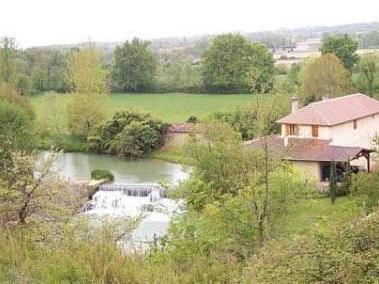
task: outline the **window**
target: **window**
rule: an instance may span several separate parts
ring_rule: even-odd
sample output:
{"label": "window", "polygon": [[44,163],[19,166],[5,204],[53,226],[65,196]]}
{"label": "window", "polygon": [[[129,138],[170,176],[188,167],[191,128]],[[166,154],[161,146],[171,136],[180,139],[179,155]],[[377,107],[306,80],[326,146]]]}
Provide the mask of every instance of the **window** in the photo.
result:
{"label": "window", "polygon": [[354,120],[353,123],[353,129],[357,129],[357,120]]}
{"label": "window", "polygon": [[298,126],[293,124],[288,124],[290,125],[286,125],[286,133],[288,137],[288,135],[293,136],[298,135]]}
{"label": "window", "polygon": [[319,126],[317,125],[312,125],[312,137],[318,137],[319,135]]}

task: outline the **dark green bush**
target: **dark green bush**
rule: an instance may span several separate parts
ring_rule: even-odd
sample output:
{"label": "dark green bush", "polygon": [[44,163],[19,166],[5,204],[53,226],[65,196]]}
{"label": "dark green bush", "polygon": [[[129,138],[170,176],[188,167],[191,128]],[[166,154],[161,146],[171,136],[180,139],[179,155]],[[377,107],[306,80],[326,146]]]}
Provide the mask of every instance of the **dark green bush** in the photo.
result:
{"label": "dark green bush", "polygon": [[110,171],[102,169],[96,169],[91,171],[91,179],[97,180],[106,179],[109,181],[113,181],[114,180],[114,176]]}
{"label": "dark green bush", "polygon": [[121,157],[136,159],[141,158],[149,154],[152,150],[157,149],[163,145],[169,124],[153,118],[148,114],[133,112],[117,112],[113,117],[97,130],[97,133],[88,138],[88,146],[90,151],[98,153],[112,154]]}
{"label": "dark green bush", "polygon": [[193,115],[192,115],[187,119],[187,123],[197,123],[198,121],[197,117]]}

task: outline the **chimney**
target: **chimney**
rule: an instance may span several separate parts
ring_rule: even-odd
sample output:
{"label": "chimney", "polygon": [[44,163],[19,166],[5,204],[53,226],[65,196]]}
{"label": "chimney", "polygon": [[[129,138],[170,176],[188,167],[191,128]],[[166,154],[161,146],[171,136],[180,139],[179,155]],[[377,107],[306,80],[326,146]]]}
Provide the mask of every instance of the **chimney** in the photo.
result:
{"label": "chimney", "polygon": [[294,96],[293,98],[292,96],[292,113],[296,112],[298,109],[299,101],[298,103],[298,98]]}
{"label": "chimney", "polygon": [[322,101],[329,100],[330,99],[330,95],[328,94],[322,96]]}

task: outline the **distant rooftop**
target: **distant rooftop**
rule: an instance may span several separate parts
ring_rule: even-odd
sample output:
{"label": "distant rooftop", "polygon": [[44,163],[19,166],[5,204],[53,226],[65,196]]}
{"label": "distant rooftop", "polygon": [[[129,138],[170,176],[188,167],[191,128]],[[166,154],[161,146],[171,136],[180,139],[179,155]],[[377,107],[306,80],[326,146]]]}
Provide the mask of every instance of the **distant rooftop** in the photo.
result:
{"label": "distant rooftop", "polygon": [[379,101],[360,93],[359,93],[312,103],[276,121],[281,124],[293,124],[312,125],[331,126],[339,124],[379,113]]}

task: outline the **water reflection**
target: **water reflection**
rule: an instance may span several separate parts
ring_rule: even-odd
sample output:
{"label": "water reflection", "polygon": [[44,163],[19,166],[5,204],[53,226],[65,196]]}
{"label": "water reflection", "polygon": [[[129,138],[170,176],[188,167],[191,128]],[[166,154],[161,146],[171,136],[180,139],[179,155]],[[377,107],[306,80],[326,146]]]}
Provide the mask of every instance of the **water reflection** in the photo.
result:
{"label": "water reflection", "polygon": [[95,169],[105,169],[111,171],[115,178],[115,183],[150,183],[165,182],[175,184],[184,179],[188,176],[188,174],[181,165],[161,160],[153,159],[146,159],[138,161],[130,161],[111,156],[91,154],[87,153],[64,153],[58,157],[56,167],[63,177],[74,181],[77,180],[89,180],[91,171]]}

